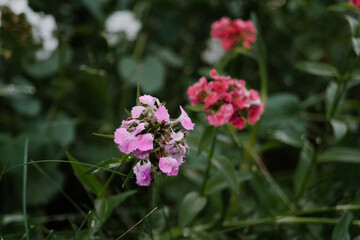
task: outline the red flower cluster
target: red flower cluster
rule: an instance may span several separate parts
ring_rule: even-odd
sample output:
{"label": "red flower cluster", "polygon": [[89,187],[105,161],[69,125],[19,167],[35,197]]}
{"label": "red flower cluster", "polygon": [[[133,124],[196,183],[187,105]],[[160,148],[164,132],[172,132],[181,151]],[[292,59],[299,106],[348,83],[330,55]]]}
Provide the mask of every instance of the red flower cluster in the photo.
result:
{"label": "red flower cluster", "polygon": [[350,0],[350,4],[351,2],[356,8],[360,8],[360,0]]}
{"label": "red flower cluster", "polygon": [[211,27],[211,37],[219,39],[224,50],[230,51],[234,45],[241,41],[243,46],[248,49],[251,49],[251,44],[256,41],[256,30],[252,21],[244,21],[241,19],[236,19],[232,21],[228,17],[223,17],[218,21],[214,22]]}
{"label": "red flower cluster", "polygon": [[245,81],[232,79],[230,76],[226,77],[218,75],[215,69],[211,69],[210,74],[214,81],[207,83],[207,79],[205,77],[201,77],[199,81],[188,88],[187,92],[192,105],[199,104],[204,104],[204,110],[207,111],[206,118],[207,121],[210,125],[217,126],[223,125],[229,122],[235,127],[239,129],[243,129],[246,122],[246,116],[248,122],[254,124],[259,118],[263,111],[263,105],[257,91],[252,89],[248,90],[245,87]]}

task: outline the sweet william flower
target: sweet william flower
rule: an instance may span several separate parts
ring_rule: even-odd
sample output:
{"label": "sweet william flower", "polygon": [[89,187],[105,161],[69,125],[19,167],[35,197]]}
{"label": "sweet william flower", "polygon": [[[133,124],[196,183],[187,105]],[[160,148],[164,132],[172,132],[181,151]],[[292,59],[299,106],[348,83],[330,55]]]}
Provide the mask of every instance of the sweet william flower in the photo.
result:
{"label": "sweet william flower", "polygon": [[[245,88],[246,82],[242,80],[231,79],[231,76],[219,76],[215,69],[211,69],[210,75],[213,81],[207,82],[206,78],[200,78],[199,82],[189,87],[188,92],[189,98],[192,103],[191,99],[197,99],[196,104],[204,104],[204,110],[207,112],[206,119],[209,124],[215,126],[220,126],[230,122],[235,127],[239,129],[244,129],[246,122],[253,124],[259,119],[263,111],[263,106],[259,95],[257,91],[253,89],[248,90]],[[194,94],[193,88],[198,88],[201,84],[201,89]],[[201,94],[201,98],[197,96]]]}
{"label": "sweet william flower", "polygon": [[244,48],[251,49],[252,45],[256,40],[256,30],[253,23],[250,21],[244,21],[241,19],[236,19],[232,21],[227,17],[222,17],[221,19],[215,22],[211,26],[211,32],[210,34],[212,38],[220,40],[222,46],[225,51],[230,51],[233,47],[235,45],[239,42],[241,42]]}
{"label": "sweet william flower", "polygon": [[[114,132],[114,141],[118,146],[120,151],[126,154],[132,154],[138,161],[133,170],[137,180],[137,184],[141,186],[149,186],[152,176],[150,173],[163,173],[169,176],[174,176],[178,174],[179,167],[183,162],[188,147],[184,139],[188,133],[186,130],[193,130],[194,124],[183,108],[180,106],[181,115],[176,119],[172,121],[165,106],[158,99],[149,95],[144,95],[139,98],[139,105],[132,108],[130,117],[122,122],[121,126]],[[186,129],[180,129],[181,125]]]}

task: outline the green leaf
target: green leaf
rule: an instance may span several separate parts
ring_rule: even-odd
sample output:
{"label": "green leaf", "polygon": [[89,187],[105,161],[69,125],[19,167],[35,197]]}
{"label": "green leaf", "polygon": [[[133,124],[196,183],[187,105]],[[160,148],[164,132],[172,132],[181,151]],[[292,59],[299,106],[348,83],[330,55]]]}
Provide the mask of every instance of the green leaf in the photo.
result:
{"label": "green leaf", "polygon": [[30,76],[35,78],[38,79],[43,79],[51,76],[55,74],[58,70],[62,64],[66,64],[69,63],[72,57],[72,53],[69,48],[65,47],[59,47],[56,51],[49,59],[41,61],[29,62],[24,62],[24,69]]}
{"label": "green leaf", "polygon": [[[309,142],[305,141],[302,150],[300,154],[299,160],[295,171],[294,178],[294,186],[295,194],[297,195],[302,191],[306,190],[310,185],[312,181],[307,181],[307,186],[303,186],[305,183],[308,171],[309,171],[312,164],[313,154],[314,156],[314,151],[312,146]],[[312,178],[313,178],[313,172],[308,175]],[[303,189],[300,188],[305,188]]]}
{"label": "green leaf", "polygon": [[239,188],[237,182],[237,177],[235,168],[232,162],[227,159],[228,158],[218,156],[214,156],[212,160],[214,166],[218,169],[220,173],[222,173],[225,179],[230,187],[235,193],[239,194]]}
{"label": "green leaf", "polygon": [[297,62],[295,66],[299,69],[303,71],[317,76],[326,77],[337,77],[338,75],[337,69],[333,66],[329,64],[325,63],[315,62],[305,61],[301,61],[303,62]]}
{"label": "green leaf", "polygon": [[140,88],[140,84],[138,81],[137,88],[137,93],[136,104],[139,105],[140,101],[139,99],[141,95]]}
{"label": "green leaf", "polygon": [[329,149],[324,152],[319,156],[318,161],[321,162],[330,162],[351,163],[360,163],[360,150],[356,148],[342,147],[336,147]]}
{"label": "green leaf", "polygon": [[114,139],[114,135],[101,134],[97,133],[92,133],[93,135],[102,137],[107,138]]}
{"label": "green leaf", "polygon": [[49,124],[49,134],[52,138],[53,140],[59,144],[64,147],[68,146],[73,140],[75,137],[75,122],[67,117],[67,116],[61,114],[55,117],[57,118]]}
{"label": "green leaf", "polygon": [[100,183],[97,178],[93,175],[86,175],[84,174],[88,171],[87,170],[84,166],[80,165],[78,160],[73,157],[70,153],[66,151],[66,154],[76,175],[85,188],[89,190],[94,193],[98,197],[102,195],[102,187]]}
{"label": "green leaf", "polygon": [[87,170],[84,174],[93,174],[100,173],[104,171],[106,171],[106,169],[111,169],[116,168],[128,162],[129,160],[127,157],[127,155],[124,155],[123,158],[119,159],[120,158],[112,158],[104,160],[97,164],[95,164],[99,167],[93,167]]}
{"label": "green leaf", "polygon": [[197,155],[198,156],[209,146],[210,146],[212,141],[215,136],[216,132],[216,128],[212,126],[208,126],[204,131],[201,137],[199,144]]}
{"label": "green leaf", "polygon": [[152,93],[161,89],[164,83],[165,77],[165,68],[161,62],[157,58],[152,56],[147,56],[143,62],[137,62],[132,57],[128,57],[121,59],[118,63],[117,68],[119,75],[123,77],[125,81],[136,87],[139,83],[142,88],[145,92]]}
{"label": "green leaf", "polygon": [[350,240],[349,229],[350,224],[353,218],[353,214],[350,212],[346,212],[340,219],[340,220],[336,225],[333,231],[331,238],[331,240]]}
{"label": "green leaf", "polygon": [[351,31],[353,36],[354,36],[358,27],[358,23],[357,19],[353,18],[352,16],[346,15],[345,17],[348,23],[349,23],[350,29]]}
{"label": "green leaf", "polygon": [[169,48],[157,46],[152,46],[152,48],[151,48],[156,55],[166,64],[167,64],[172,67],[177,68],[181,68],[183,65],[183,59],[171,49]]}
{"label": "green leaf", "polygon": [[335,4],[328,7],[327,9],[331,11],[335,11],[339,12],[346,11],[358,11],[356,7],[352,4],[351,4],[348,2],[343,2],[341,3]]}
{"label": "green leaf", "polygon": [[300,135],[295,133],[294,131],[276,130],[271,134],[273,138],[274,139],[279,141],[285,144],[298,148],[302,148],[304,142]]}
{"label": "green leaf", "polygon": [[191,223],[201,210],[205,207],[207,200],[205,197],[199,195],[199,193],[195,192],[189,192],[184,198],[180,206],[179,215],[179,219],[178,219],[180,227],[184,227]]}
{"label": "green leaf", "polygon": [[35,116],[40,113],[41,107],[41,102],[38,100],[32,97],[28,96],[22,96],[20,97],[14,97],[11,103],[14,109],[19,113],[30,117]]}
{"label": "green leaf", "polygon": [[[222,173],[219,173],[212,177],[208,180],[205,187],[204,192],[207,195],[209,195],[217,193],[222,190],[230,186],[229,185],[229,184],[225,177]],[[238,185],[243,182],[245,182],[251,180],[252,176],[252,174],[247,172],[236,172],[236,179],[237,185]]]}
{"label": "green leaf", "polygon": [[[338,84],[334,82],[330,82],[326,90],[325,97],[325,105],[327,118],[329,118],[334,104],[335,104],[336,92],[337,92]],[[339,107],[339,104],[338,105]]]}
{"label": "green leaf", "polygon": [[352,39],[352,43],[353,49],[357,56],[359,56],[360,54],[360,38],[356,38],[354,36]]}
{"label": "green leaf", "polygon": [[267,182],[265,182],[264,178],[258,174],[253,174],[253,176],[251,180],[251,186],[262,205],[271,213],[275,213],[277,209],[278,210],[286,208],[282,201],[279,197],[273,190],[274,189],[270,186],[269,186]]}
{"label": "green leaf", "polygon": [[125,199],[134,194],[138,191],[135,190],[130,190],[132,191],[129,191],[105,198],[106,197],[97,198],[95,201],[95,212],[93,218],[92,217],[90,221],[91,221],[90,225],[92,226],[91,229],[91,235],[95,234],[99,229],[108,219],[111,215],[114,209],[119,206],[119,204],[125,200]]}
{"label": "green leaf", "polygon": [[334,138],[336,142],[343,138],[347,131],[347,126],[345,122],[338,120],[333,119],[331,120],[330,121],[331,125],[333,129],[334,134]]}
{"label": "green leaf", "polygon": [[104,19],[104,15],[101,9],[102,9],[102,6],[103,0],[81,0],[85,6],[94,17],[101,23],[102,23]]}

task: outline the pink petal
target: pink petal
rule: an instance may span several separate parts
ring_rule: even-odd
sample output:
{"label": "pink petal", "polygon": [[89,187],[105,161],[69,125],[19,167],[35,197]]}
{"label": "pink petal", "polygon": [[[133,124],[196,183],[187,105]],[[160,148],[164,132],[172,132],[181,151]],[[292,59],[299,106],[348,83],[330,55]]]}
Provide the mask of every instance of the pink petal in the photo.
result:
{"label": "pink petal", "polygon": [[131,111],[131,114],[133,118],[137,118],[140,117],[141,114],[145,111],[145,107],[141,106],[134,106]]}
{"label": "pink petal", "polygon": [[179,168],[179,164],[178,164],[177,160],[171,157],[161,157],[159,161],[159,166],[160,170],[169,176],[176,176],[178,172]]}
{"label": "pink petal", "polygon": [[140,97],[139,98],[140,103],[145,104],[149,106],[153,106],[155,102],[155,98],[149,95],[144,95]]}
{"label": "pink petal", "polygon": [[148,161],[144,164],[142,166],[140,162],[137,163],[133,169],[134,173],[136,176],[137,181],[136,183],[141,186],[147,186],[149,185],[151,181],[151,177],[150,173],[151,169],[151,165],[150,161]]}
{"label": "pink petal", "polygon": [[115,131],[114,136],[114,142],[117,143],[119,148],[121,152],[128,154],[129,154],[134,151],[137,147],[136,146],[136,137],[134,136],[130,133],[124,128],[119,128]]}
{"label": "pink petal", "polygon": [[182,113],[180,117],[180,121],[183,127],[187,130],[193,130],[195,124],[193,123],[192,122],[190,118],[189,118],[187,114],[181,106],[180,107]]}
{"label": "pink petal", "polygon": [[145,129],[145,125],[147,124],[144,123],[140,123],[136,128],[134,132],[132,132],[132,135],[135,136],[139,133]]}
{"label": "pink petal", "polygon": [[156,117],[158,122],[160,123],[164,122],[162,121],[168,122],[170,121],[170,117],[167,110],[164,106],[160,106],[155,113],[155,117]]}
{"label": "pink petal", "polygon": [[136,141],[137,148],[142,151],[147,151],[153,149],[153,135],[150,133],[146,133],[148,134],[139,135],[137,136]]}

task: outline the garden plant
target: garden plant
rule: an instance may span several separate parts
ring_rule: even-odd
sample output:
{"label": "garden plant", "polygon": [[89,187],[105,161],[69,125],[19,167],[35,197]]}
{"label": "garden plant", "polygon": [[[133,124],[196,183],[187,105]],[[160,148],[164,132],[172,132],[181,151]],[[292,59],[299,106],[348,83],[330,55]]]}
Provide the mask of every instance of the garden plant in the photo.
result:
{"label": "garden plant", "polygon": [[227,1],[211,0],[82,0],[76,1],[0,0],[0,240],[121,239],[142,239],[165,240],[177,239],[308,240],[360,240],[360,1],[354,0],[231,0]]}

